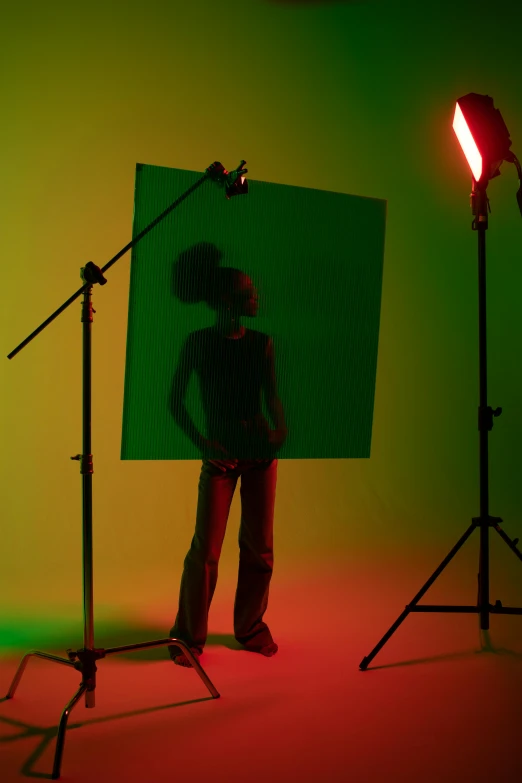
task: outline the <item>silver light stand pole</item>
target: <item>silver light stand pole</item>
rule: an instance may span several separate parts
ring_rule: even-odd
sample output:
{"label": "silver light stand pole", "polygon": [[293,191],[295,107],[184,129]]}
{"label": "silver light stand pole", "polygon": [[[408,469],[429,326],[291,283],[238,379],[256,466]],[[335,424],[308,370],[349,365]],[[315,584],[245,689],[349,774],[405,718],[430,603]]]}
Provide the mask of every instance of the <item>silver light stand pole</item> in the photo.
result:
{"label": "silver light stand pole", "polygon": [[7,356],[10,360],[83,293],[81,320],[83,325],[83,375],[82,379],[83,395],[82,405],[83,453],[70,458],[79,461],[82,480],[83,581],[84,647],[78,650],[67,649],[67,659],[34,649],[23,656],[6,696],[7,700],[13,698],[29,659],[34,656],[71,667],[81,672],[82,680],[76,693],[63,709],[59,724],[52,775],[52,779],[59,779],[68,719],[71,712],[84,694],[85,706],[92,709],[95,705],[96,673],[96,661],[109,655],[169,645],[179,646],[215,700],[220,697],[219,693],[186,643],[176,638],[167,638],[105,649],[94,647],[93,588],[92,486],[93,460],[91,441],[92,340],[91,325],[93,321],[92,290],[94,284],[104,285],[107,281],[103,275],[111,266],[208,179],[225,188],[227,196],[248,192],[243,176],[248,171],[242,167],[246,161],[241,161],[239,168],[230,173],[217,161],[206,169],[205,174],[142,231],[101,269],[90,262],[80,271],[84,285],[75,293],[15,349]]}

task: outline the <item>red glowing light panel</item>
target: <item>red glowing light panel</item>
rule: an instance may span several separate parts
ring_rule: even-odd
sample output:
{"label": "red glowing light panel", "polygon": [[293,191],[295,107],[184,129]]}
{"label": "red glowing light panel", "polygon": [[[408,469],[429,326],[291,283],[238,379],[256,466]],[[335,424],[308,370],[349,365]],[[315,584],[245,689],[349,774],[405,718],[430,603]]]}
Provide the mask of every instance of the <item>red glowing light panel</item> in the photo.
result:
{"label": "red glowing light panel", "polygon": [[464,116],[464,115],[457,101],[453,123],[453,128],[465,155],[472,172],[475,181],[479,181],[482,175],[483,168],[482,157]]}

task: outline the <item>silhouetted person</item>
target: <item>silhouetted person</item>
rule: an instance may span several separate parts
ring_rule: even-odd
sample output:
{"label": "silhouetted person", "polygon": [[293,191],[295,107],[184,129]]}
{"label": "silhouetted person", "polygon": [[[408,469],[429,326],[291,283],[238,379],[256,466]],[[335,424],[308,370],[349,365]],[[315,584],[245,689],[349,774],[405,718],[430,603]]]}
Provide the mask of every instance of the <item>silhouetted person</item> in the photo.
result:
{"label": "silhouetted person", "polygon": [[[268,335],[241,325],[241,317],[255,317],[258,309],[257,291],[249,277],[236,268],[218,266],[221,254],[213,244],[201,243],[181,254],[174,270],[174,293],[184,302],[206,301],[216,312],[215,326],[193,332],[184,343],[173,383],[170,405],[173,417],[203,455],[199,484],[195,534],[185,559],[180,591],[178,612],[169,636],[181,638],[197,656],[201,654],[207,637],[208,615],[217,580],[218,564],[232,500],[237,482],[241,475],[241,520],[239,536],[240,561],[234,611],[234,636],[247,649],[271,657],[278,649],[263,618],[267,605],[273,566],[273,521],[278,461],[275,455],[285,440],[287,432],[282,406],[277,393],[272,340]],[[184,404],[184,397],[192,372],[197,374],[207,427],[206,438],[197,430]],[[168,649],[175,664],[190,666],[188,659],[174,645]],[[271,429],[262,412],[262,394],[275,428]]]}

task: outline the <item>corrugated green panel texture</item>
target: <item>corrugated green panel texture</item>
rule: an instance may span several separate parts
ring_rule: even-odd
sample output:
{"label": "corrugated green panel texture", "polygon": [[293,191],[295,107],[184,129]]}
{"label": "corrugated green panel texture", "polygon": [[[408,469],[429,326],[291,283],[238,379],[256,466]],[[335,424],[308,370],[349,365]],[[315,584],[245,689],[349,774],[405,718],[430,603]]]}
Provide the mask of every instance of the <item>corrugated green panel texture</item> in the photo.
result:
{"label": "corrugated green panel texture", "polygon": [[[362,458],[370,456],[379,331],[385,233],[386,201],[249,180],[249,194],[228,200],[212,182],[206,182],[136,245],[132,251],[121,459],[199,459],[201,454],[173,419],[169,405],[172,382],[183,344],[192,333],[215,324],[216,314],[206,303],[184,304],[174,296],[172,285],[173,267],[180,253],[201,241],[215,244],[222,253],[221,266],[234,266],[250,276],[259,293],[259,314],[254,318],[242,317],[244,326],[270,336],[274,342],[277,385],[288,428],[288,438],[278,453],[279,458],[300,459],[323,458]],[[134,237],[200,177],[201,173],[137,164],[133,233]],[[197,376],[193,372],[184,401],[197,429],[206,436],[206,423]]]}

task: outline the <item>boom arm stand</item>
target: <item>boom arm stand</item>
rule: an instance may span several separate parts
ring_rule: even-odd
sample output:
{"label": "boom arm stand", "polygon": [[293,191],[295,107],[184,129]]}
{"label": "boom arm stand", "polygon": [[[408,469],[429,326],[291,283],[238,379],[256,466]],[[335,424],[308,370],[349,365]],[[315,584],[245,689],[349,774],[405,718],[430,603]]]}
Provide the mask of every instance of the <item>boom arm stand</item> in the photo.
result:
{"label": "boom arm stand", "polygon": [[34,656],[67,666],[81,672],[82,680],[76,693],[64,708],[59,724],[52,775],[52,779],[59,779],[68,718],[71,712],[81,698],[85,695],[85,706],[92,709],[95,705],[95,698],[97,661],[110,655],[162,646],[177,646],[182,650],[214,699],[219,698],[219,693],[188,646],[178,638],[167,638],[105,649],[94,647],[93,588],[92,490],[93,459],[91,443],[91,395],[92,341],[91,326],[93,322],[92,289],[95,284],[106,285],[104,274],[108,269],[192,193],[209,178],[226,190],[232,188],[237,178],[246,172],[242,160],[239,169],[230,173],[217,161],[206,169],[205,174],[142,231],[101,269],[91,262],[81,269],[82,287],[74,294],[13,351],[7,356],[10,360],[33,339],[76,299],[83,293],[81,313],[83,341],[82,352],[83,369],[82,382],[83,392],[82,409],[83,453],[70,458],[79,462],[82,479],[83,580],[84,630],[84,646],[78,650],[68,649],[66,658],[35,650],[25,654],[20,663],[6,697],[10,700],[14,695],[30,657]]}

